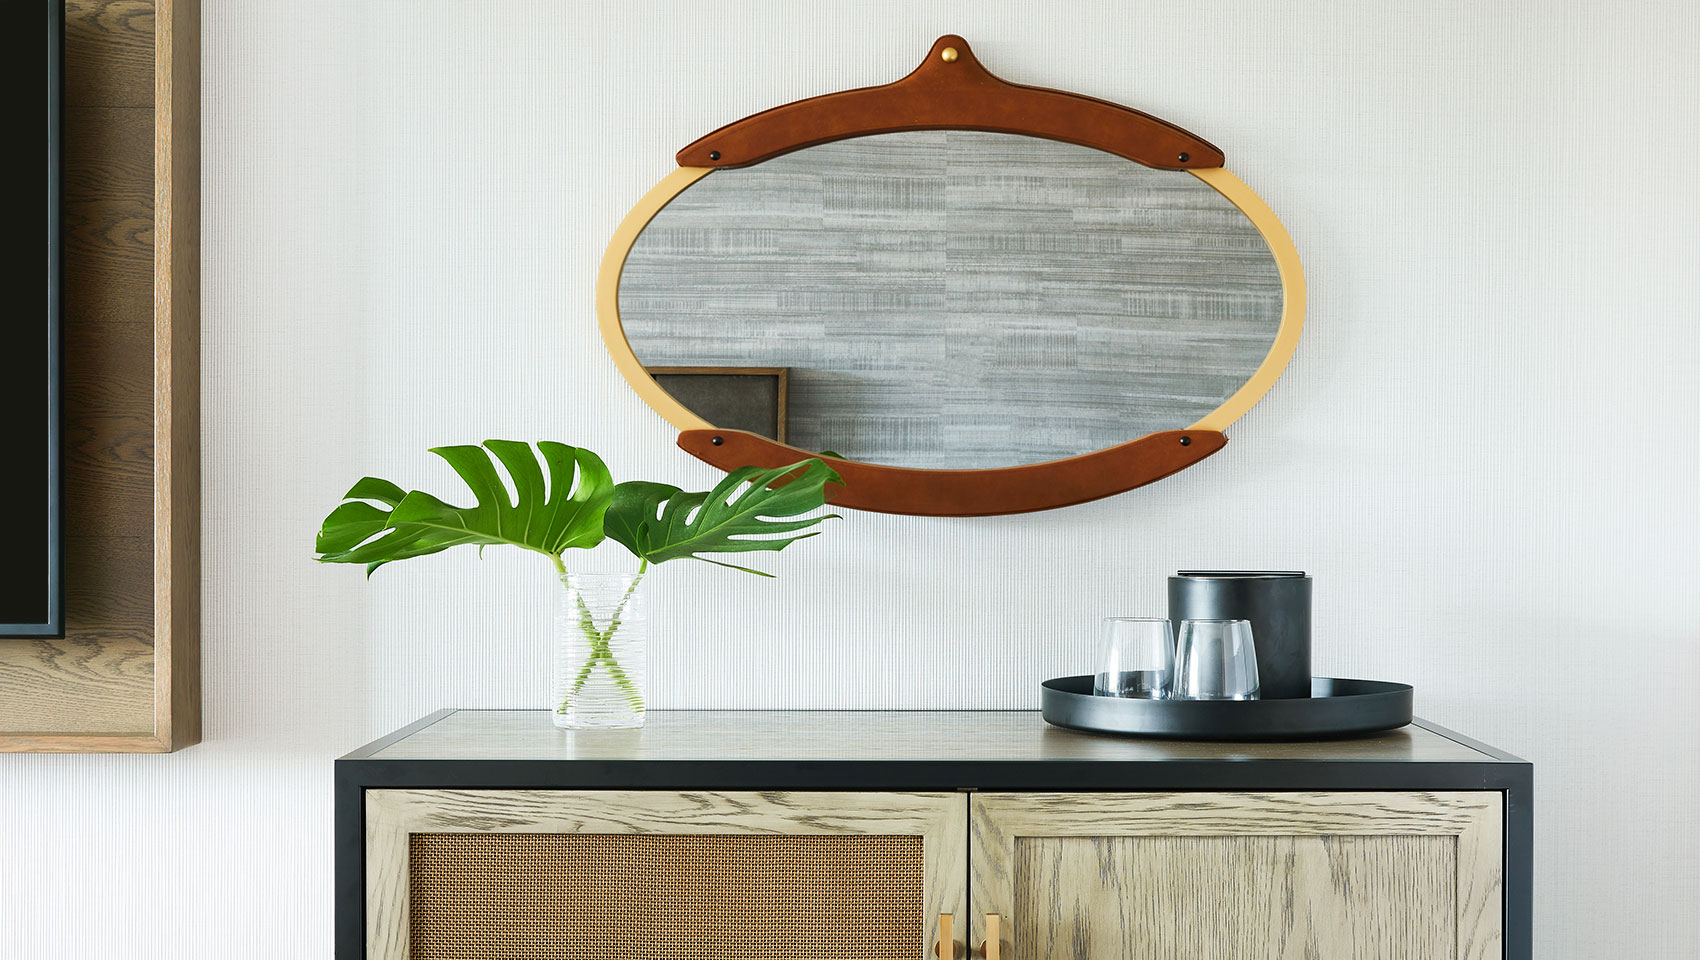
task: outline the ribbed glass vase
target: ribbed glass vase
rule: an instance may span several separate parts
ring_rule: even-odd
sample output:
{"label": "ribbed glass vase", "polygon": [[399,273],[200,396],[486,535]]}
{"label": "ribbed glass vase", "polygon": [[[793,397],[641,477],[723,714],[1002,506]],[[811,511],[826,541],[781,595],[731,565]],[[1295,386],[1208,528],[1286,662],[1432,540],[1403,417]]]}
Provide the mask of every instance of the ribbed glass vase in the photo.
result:
{"label": "ribbed glass vase", "polygon": [[554,627],[555,654],[551,693],[554,724],[563,728],[629,728],[644,725],[647,628],[641,594],[642,574],[568,574],[563,577],[564,593]]}

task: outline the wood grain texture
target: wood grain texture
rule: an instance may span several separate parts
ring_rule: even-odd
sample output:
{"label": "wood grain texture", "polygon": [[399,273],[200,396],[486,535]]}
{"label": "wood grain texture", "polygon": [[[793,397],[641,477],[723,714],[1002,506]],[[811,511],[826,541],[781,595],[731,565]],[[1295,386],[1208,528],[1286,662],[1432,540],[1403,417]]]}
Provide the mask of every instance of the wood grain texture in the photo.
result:
{"label": "wood grain texture", "polygon": [[1455,955],[1455,841],[1439,836],[1352,837],[1236,837],[1183,837],[1025,838],[1016,845],[1015,917],[1011,957],[1111,957],[1151,960],[1181,956],[1203,960],[1231,960],[1251,956],[1305,960],[1451,960]]}
{"label": "wood grain texture", "polygon": [[65,101],[68,108],[89,106],[153,108],[156,46],[155,3],[150,0],[65,0]]}
{"label": "wood grain texture", "polygon": [[1034,711],[652,711],[640,736],[622,731],[563,731],[554,727],[547,711],[460,710],[372,754],[374,759],[417,759],[805,761],[810,760],[909,760],[1126,761],[1273,759],[1405,762],[1497,762],[1494,758],[1415,725],[1364,737],[1316,742],[1225,743],[1141,740],[1073,731],[1049,725]]}
{"label": "wood grain texture", "polygon": [[[1122,493],[1167,477],[1222,450],[1228,440],[1221,432],[1188,429],[1153,433],[1092,453],[1044,463],[979,470],[943,470],[891,467],[829,457],[828,461],[843,480],[826,488],[827,501],[833,505],[886,513],[926,516],[991,516],[1060,508]],[[688,430],[680,433],[678,446],[702,460],[729,472],[743,465],[774,469],[797,463],[813,453],[742,430]]]}
{"label": "wood grain texture", "polygon": [[[67,266],[65,292],[65,315],[68,338],[80,330],[114,322],[150,326],[153,298],[151,266],[154,237],[153,156],[154,112],[150,104],[142,107],[85,106],[65,109],[64,136]],[[66,371],[73,376],[80,367],[77,358],[67,356]],[[85,405],[68,401],[71,411]]]}
{"label": "wood grain texture", "polygon": [[[84,200],[75,196],[67,189],[65,217],[66,272],[68,285],[101,285],[145,282],[151,284],[155,225],[152,201],[144,193],[141,197]],[[133,319],[146,320],[145,315]]]}
{"label": "wood grain texture", "polygon": [[[127,731],[140,735],[152,729],[153,647],[127,628],[108,631],[87,629],[68,639],[0,640],[0,699],[9,727],[24,736],[53,733],[100,734]],[[5,750],[10,734],[0,738],[0,753]]]}
{"label": "wood grain texture", "polygon": [[65,290],[65,315],[67,319],[67,335],[70,335],[70,320],[75,317],[77,326],[88,326],[109,323],[138,323],[147,327],[146,319],[150,314],[153,298],[151,277],[139,276],[115,276],[112,270],[95,270],[106,275],[102,283],[67,283]]}
{"label": "wood grain texture", "polygon": [[1133,109],[1078,94],[1008,83],[986,71],[961,35],[946,35],[935,41],[921,65],[899,81],[811,98],[772,108],[721,128],[682,149],[677,156],[681,166],[739,166],[758,163],[787,152],[835,140],[896,131],[965,129],[1015,133],[1085,145],[1143,164],[1168,169],[1222,167],[1225,158],[1215,146],[1173,124]]}
{"label": "wood grain texture", "polygon": [[200,588],[201,580],[200,451],[200,0],[158,0],[160,29],[157,47],[155,149],[157,211],[154,265],[154,418],[155,434],[154,491],[154,635],[157,663],[154,697],[155,732],[175,749],[201,741]]}
{"label": "wood grain texture", "polygon": [[1204,951],[1184,954],[1205,957],[1263,956],[1332,958],[1429,956],[1481,960],[1499,956],[1502,930],[1502,798],[1498,792],[1344,793],[980,794],[971,798],[971,873],[977,937],[983,936],[984,913],[998,913],[1013,933],[1005,955],[1019,958],[1061,955],[1148,956],[1151,936],[1164,933]]}
{"label": "wood grain texture", "polygon": [[198,741],[198,341],[199,39],[196,3],[69,0],[66,4],[66,388],[65,392],[67,636],[59,641],[0,641],[0,751],[166,751]]}
{"label": "wood grain texture", "polygon": [[79,639],[88,631],[128,633],[137,642],[151,645],[152,603],[153,588],[151,538],[144,536],[67,536],[66,541],[67,587],[66,596],[67,612],[68,636]]}
{"label": "wood grain texture", "polygon": [[919,835],[923,840],[923,911],[929,919],[944,913],[960,914],[966,909],[967,797],[957,794],[833,793],[687,793],[611,791],[473,791],[372,790],[366,793],[367,954],[371,960],[403,960],[409,955],[408,870],[409,836],[415,833],[558,833],[712,835]]}
{"label": "wood grain texture", "polygon": [[[65,332],[65,388],[64,451],[68,481],[65,492],[66,528],[82,538],[149,538],[152,529],[154,436],[150,400],[153,385],[152,330],[151,324],[94,322],[83,316]],[[151,582],[151,561],[144,557],[147,573]]]}
{"label": "wood grain texture", "polygon": [[66,194],[87,201],[133,201],[139,198],[151,199],[153,187],[153,157],[154,113],[150,106],[141,107],[90,106],[69,108],[65,111],[64,180]]}

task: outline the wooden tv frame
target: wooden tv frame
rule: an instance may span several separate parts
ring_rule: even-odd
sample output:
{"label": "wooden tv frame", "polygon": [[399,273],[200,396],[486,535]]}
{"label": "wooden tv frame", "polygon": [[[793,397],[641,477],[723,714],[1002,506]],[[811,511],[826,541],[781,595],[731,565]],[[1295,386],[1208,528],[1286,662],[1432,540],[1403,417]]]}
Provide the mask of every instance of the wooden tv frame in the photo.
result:
{"label": "wooden tv frame", "polygon": [[200,741],[199,246],[199,0],[65,0],[64,343],[65,634],[62,639],[0,639],[0,752],[168,752]]}

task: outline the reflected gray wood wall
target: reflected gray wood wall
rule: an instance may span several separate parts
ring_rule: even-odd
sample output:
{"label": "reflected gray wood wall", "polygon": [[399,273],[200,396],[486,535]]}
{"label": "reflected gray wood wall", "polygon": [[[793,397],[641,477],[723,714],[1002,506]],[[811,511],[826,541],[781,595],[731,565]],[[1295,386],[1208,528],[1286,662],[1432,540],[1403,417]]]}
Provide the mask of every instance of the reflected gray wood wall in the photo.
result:
{"label": "reflected gray wood wall", "polygon": [[1283,303],[1274,257],[1251,222],[1221,195],[1186,172],[1153,170],[1089,148],[1033,138],[959,130],[862,137],[803,150],[748,168],[712,172],[672,201],[639,236],[627,261],[618,294],[622,321],[635,353],[644,365],[790,367],[790,443],[877,463],[930,468],[980,468],[1046,461],[1102,449],[1156,430],[1186,427],[1219,405],[1252,375],[1273,342]]}

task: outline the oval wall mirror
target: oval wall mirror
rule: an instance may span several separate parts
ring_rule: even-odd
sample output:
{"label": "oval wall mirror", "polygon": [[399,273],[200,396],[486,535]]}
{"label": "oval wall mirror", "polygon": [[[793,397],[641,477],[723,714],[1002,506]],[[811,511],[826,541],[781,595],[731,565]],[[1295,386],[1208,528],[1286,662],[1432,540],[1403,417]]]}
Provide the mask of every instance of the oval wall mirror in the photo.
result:
{"label": "oval wall mirror", "polygon": [[983,70],[959,36],[939,39],[921,68],[897,83],[799,101],[721,128],[680,152],[680,166],[629,214],[609,249],[598,291],[604,339],[622,372],[649,404],[681,430],[680,447],[719,467],[776,466],[821,453],[846,479],[835,504],[893,513],[979,515],[1046,509],[1122,492],[1171,474],[1223,448],[1225,429],[1264,394],[1290,358],[1303,320],[1303,281],[1291,242],[1269,209],[1224,167],[1220,152],[1202,139],[1137,111],[1076,95],[1008,84]]}

